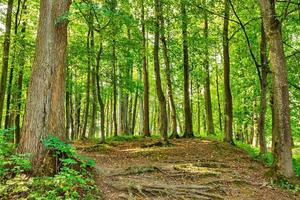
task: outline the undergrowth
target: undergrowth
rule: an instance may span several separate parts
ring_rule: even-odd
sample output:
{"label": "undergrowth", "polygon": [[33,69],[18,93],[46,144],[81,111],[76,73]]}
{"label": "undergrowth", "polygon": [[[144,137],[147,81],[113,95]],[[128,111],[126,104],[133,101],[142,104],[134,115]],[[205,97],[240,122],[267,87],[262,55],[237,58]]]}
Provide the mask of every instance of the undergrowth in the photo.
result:
{"label": "undergrowth", "polygon": [[96,199],[100,199],[101,194],[94,181],[90,170],[94,165],[94,161],[80,156],[76,152],[72,146],[63,142],[54,136],[50,136],[45,140],[43,142],[46,148],[54,154],[60,161],[61,165],[57,174],[53,176],[34,177],[30,175],[31,167],[29,159],[30,155],[17,154],[15,150],[14,144],[10,142],[12,138],[12,133],[8,130],[2,130],[0,133],[0,199],[26,199],[49,200],[60,200],[66,199],[70,200],[81,199],[91,200]]}

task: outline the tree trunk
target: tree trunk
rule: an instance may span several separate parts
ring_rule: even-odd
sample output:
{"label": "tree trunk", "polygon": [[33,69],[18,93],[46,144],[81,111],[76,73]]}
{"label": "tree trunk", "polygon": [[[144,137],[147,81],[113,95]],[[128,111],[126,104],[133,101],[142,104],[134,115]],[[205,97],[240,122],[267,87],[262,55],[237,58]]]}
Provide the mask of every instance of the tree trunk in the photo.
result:
{"label": "tree trunk", "polygon": [[274,104],[273,108],[274,112],[274,118],[273,137],[275,138],[274,143],[274,158],[273,167],[274,171],[281,175],[288,178],[294,175],[292,164],[291,139],[290,111],[289,108],[289,92],[287,75],[285,57],[284,52],[282,35],[281,28],[281,23],[277,18],[275,6],[276,2],[275,0],[260,0],[261,9],[263,18],[264,28],[269,43],[270,49],[270,57],[272,69],[272,85],[274,100]]}
{"label": "tree trunk", "polygon": [[64,105],[65,91],[65,66],[67,42],[67,20],[57,23],[57,18],[68,12],[71,2],[67,0],[63,1],[44,0],[40,2],[40,13],[36,47],[36,52],[29,85],[24,122],[22,130],[21,139],[18,149],[18,153],[30,153],[31,157],[32,168],[35,174],[43,172],[53,172],[54,166],[50,165],[46,163],[47,152],[42,142],[50,133],[65,141],[65,110]]}
{"label": "tree trunk", "polygon": [[163,92],[161,81],[160,69],[159,56],[159,49],[160,29],[160,25],[159,20],[161,16],[161,4],[160,0],[155,0],[155,15],[156,19],[155,24],[155,33],[154,54],[154,66],[156,82],[156,90],[159,102],[159,106],[160,108],[159,112],[160,116],[160,123],[159,121],[160,127],[160,132],[162,136],[164,141],[167,142],[168,140],[168,120],[167,116],[166,99]]}
{"label": "tree trunk", "polygon": [[[208,135],[210,134],[214,134],[214,127],[212,111],[211,93],[210,88],[210,80],[209,61],[209,53],[208,44],[206,41],[205,48],[205,61],[204,61],[206,77],[205,75],[205,91],[204,89],[205,103],[206,116],[207,126],[207,131]],[[206,40],[207,42],[208,40],[208,19],[207,12],[205,12],[204,31],[204,36]]]}
{"label": "tree trunk", "polygon": [[[71,95],[70,92],[70,86],[67,84],[66,86],[65,101],[66,105],[65,104],[66,110],[66,138],[67,140],[70,139],[70,124],[71,118],[70,105],[71,107],[70,102]],[[67,76],[68,77],[69,77],[69,73],[70,73],[69,68],[69,66],[66,67],[66,72]],[[68,83],[69,80],[70,82],[69,78],[68,78],[67,79],[67,83]]]}
{"label": "tree trunk", "polygon": [[172,126],[171,131],[172,133],[171,138],[179,138],[179,136],[177,130],[177,124],[176,109],[174,100],[173,96],[173,92],[171,76],[171,70],[170,61],[169,57],[168,52],[167,42],[165,34],[165,24],[163,8],[163,3],[160,7],[161,11],[160,9],[161,14],[160,16],[161,34],[161,38],[162,44],[163,54],[165,65],[165,71],[167,83],[167,91],[169,99],[171,111],[171,116]]}
{"label": "tree trunk", "polygon": [[[25,52],[21,50],[20,53],[20,59],[18,75],[17,81],[16,79],[17,90],[15,98],[14,98],[17,103],[17,106],[15,118],[15,125],[16,129],[15,134],[15,142],[17,145],[19,144],[21,135],[20,136],[21,128],[21,116],[22,100],[22,96],[23,76],[23,70],[25,63]],[[26,25],[26,20],[23,20],[22,24],[21,33],[21,49],[25,49],[26,47],[25,41]],[[24,1],[23,4],[23,12],[26,13],[26,9],[27,9],[26,5],[26,1]]]}
{"label": "tree trunk", "polygon": [[145,15],[144,0],[142,0],[141,7],[141,16],[142,36],[142,50],[143,68],[143,72],[144,92],[144,100],[143,104],[144,108],[144,115],[143,120],[144,136],[146,137],[150,137],[149,120],[149,79],[147,63],[147,51],[146,38],[145,19]]}
{"label": "tree trunk", "polygon": [[[101,42],[99,50],[97,54],[96,63],[96,75],[97,93],[98,101],[100,108],[100,124],[101,138],[100,142],[105,142],[105,105],[102,98],[101,93],[100,80],[100,76],[99,72],[100,68],[100,63],[101,57],[103,50],[103,46]],[[107,127],[108,129],[108,126]]]}
{"label": "tree trunk", "polygon": [[90,53],[91,49],[90,45],[91,31],[90,29],[89,29],[87,37],[87,49],[88,57],[87,70],[86,95],[86,102],[84,114],[83,129],[82,127],[81,139],[83,139],[87,138],[86,134],[88,122],[89,111],[90,105],[90,94],[91,70],[91,57]]}
{"label": "tree trunk", "polygon": [[6,17],[5,31],[3,49],[3,55],[2,72],[0,86],[0,129],[2,126],[2,117],[4,105],[4,100],[6,92],[7,79],[8,67],[9,58],[10,46],[11,26],[12,20],[13,0],[8,0],[7,6]]}
{"label": "tree trunk", "polygon": [[201,93],[200,84],[198,84],[197,89],[197,122],[198,134],[201,135],[201,100],[200,96],[201,98]]}
{"label": "tree trunk", "polygon": [[220,131],[224,130],[223,129],[222,120],[222,113],[220,99],[219,81],[219,71],[218,67],[219,67],[217,64],[216,69],[216,85],[217,95],[218,109],[219,123]]}
{"label": "tree trunk", "polygon": [[181,5],[182,28],[183,56],[184,79],[184,112],[185,116],[184,137],[188,138],[193,137],[194,137],[193,132],[192,115],[191,110],[189,86],[189,64],[188,43],[188,38],[187,29],[188,21],[185,2],[184,0],[181,0],[180,5],[181,3]]}
{"label": "tree trunk", "polygon": [[95,40],[94,31],[92,28],[91,33],[91,42],[90,46],[91,46],[90,52],[91,62],[91,70],[92,68],[91,75],[91,79],[92,85],[91,83],[92,95],[93,95],[92,100],[92,111],[90,129],[89,134],[89,138],[95,138],[96,134],[96,129],[97,111],[97,94],[96,71],[95,67],[96,68],[94,60],[95,54]]}
{"label": "tree trunk", "polygon": [[225,103],[225,114],[224,112],[225,120],[225,133],[224,142],[226,142],[230,144],[234,144],[233,140],[232,123],[233,119],[232,108],[232,98],[230,84],[230,66],[229,45],[228,31],[229,25],[229,17],[230,7],[229,0],[224,0],[225,8],[223,36],[223,44],[224,64],[224,83]]}
{"label": "tree trunk", "polygon": [[131,132],[133,136],[135,132],[136,122],[136,117],[137,109],[138,95],[139,97],[138,88],[137,90],[134,98],[133,109],[132,117]]}
{"label": "tree trunk", "polygon": [[[14,34],[15,38],[13,44],[14,42],[13,49],[13,54],[11,66],[10,68],[9,79],[7,90],[6,106],[5,123],[5,129],[12,127],[13,123],[14,117],[15,112],[12,112],[10,106],[11,108],[11,104],[15,103],[14,99],[12,99],[13,91],[13,83],[14,73],[16,65],[16,57],[17,51],[16,47],[19,40],[18,34],[19,22],[21,18],[23,12],[21,12],[21,9],[25,9],[24,8],[26,2],[25,0],[23,4],[21,0],[18,0],[17,8],[15,16],[14,29]],[[23,50],[24,49],[20,50],[23,51]]]}
{"label": "tree trunk", "polygon": [[260,154],[264,154],[267,153],[266,141],[264,128],[265,126],[265,121],[266,109],[267,101],[266,97],[267,93],[267,89],[268,83],[267,84],[268,66],[267,49],[267,45],[265,33],[263,28],[263,24],[262,22],[261,29],[261,42],[260,46],[261,62],[261,75],[262,73],[260,84],[261,88],[260,107],[260,112],[258,122],[258,134],[259,138]]}

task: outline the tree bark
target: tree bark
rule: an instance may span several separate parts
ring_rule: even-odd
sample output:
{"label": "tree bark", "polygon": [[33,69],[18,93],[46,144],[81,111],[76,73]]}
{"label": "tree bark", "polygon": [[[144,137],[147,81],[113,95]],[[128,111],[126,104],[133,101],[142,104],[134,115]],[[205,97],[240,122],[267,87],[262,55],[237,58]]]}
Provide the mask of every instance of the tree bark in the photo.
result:
{"label": "tree bark", "polygon": [[7,77],[9,61],[10,43],[11,37],[10,39],[11,33],[12,14],[13,6],[13,0],[8,0],[7,7],[6,15],[5,30],[4,38],[3,51],[2,72],[0,86],[0,129],[2,126],[2,119],[4,104],[5,95],[6,93]]}
{"label": "tree bark", "polygon": [[184,134],[183,136],[187,138],[194,137],[193,132],[192,115],[191,111],[191,107],[189,87],[189,61],[188,42],[188,38],[187,30],[188,20],[186,10],[185,0],[181,0],[180,3],[181,9],[182,27],[183,56],[184,79],[184,107],[185,119]]}
{"label": "tree bark", "polygon": [[143,69],[143,73],[144,93],[144,103],[143,101],[144,111],[143,121],[144,135],[146,137],[150,137],[149,118],[149,79],[147,63],[147,51],[146,38],[145,19],[145,15],[144,0],[141,0],[141,16],[142,36],[142,49]]}
{"label": "tree bark", "polygon": [[90,45],[91,33],[91,29],[89,28],[87,36],[87,52],[88,56],[87,71],[86,89],[86,102],[84,114],[83,125],[81,136],[81,139],[83,139],[87,138],[86,132],[87,130],[88,120],[90,105],[90,89],[91,83],[90,85],[91,79],[91,57],[90,53],[91,49]]}
{"label": "tree bark", "polygon": [[71,3],[69,0],[63,1],[44,0],[40,2],[40,13],[37,38],[36,47],[36,52],[31,75],[28,91],[28,95],[26,105],[26,109],[20,143],[18,149],[18,153],[29,153],[34,173],[39,175],[46,167],[48,172],[52,170],[54,166],[47,165],[45,159],[47,156],[47,152],[42,142],[50,134],[54,135],[65,141],[65,110],[64,106],[65,90],[65,72],[67,40],[67,20],[57,21],[57,19],[68,11]]}
{"label": "tree bark", "polygon": [[[207,42],[206,42],[205,47],[205,63],[204,61],[206,75],[205,78],[205,91],[204,89],[205,103],[206,116],[207,126],[207,131],[208,135],[210,134],[214,134],[214,127],[212,111],[211,93],[210,88],[210,79],[209,60],[209,51]],[[208,41],[208,33],[209,29],[208,24],[208,19],[207,12],[205,12],[204,15],[205,15],[204,28],[204,36],[206,40],[207,41]]]}
{"label": "tree bark", "polygon": [[168,141],[168,120],[167,116],[166,99],[162,89],[161,78],[160,72],[159,53],[159,49],[160,29],[160,25],[159,20],[161,16],[160,8],[161,4],[160,0],[155,0],[155,19],[156,17],[155,24],[155,33],[154,54],[154,66],[156,82],[156,90],[159,102],[160,111],[159,116],[160,114],[160,123],[159,121],[160,127],[160,132],[162,136],[164,141]]}
{"label": "tree bark", "polygon": [[218,109],[219,123],[220,131],[224,130],[223,129],[222,120],[222,113],[220,99],[219,81],[219,71],[218,67],[220,66],[216,66],[216,85],[217,95]]}
{"label": "tree bark", "polygon": [[95,138],[96,134],[96,129],[97,111],[97,90],[96,73],[96,69],[94,57],[95,57],[95,40],[94,31],[92,28],[91,33],[91,42],[90,47],[91,45],[90,53],[91,61],[91,79],[92,85],[91,83],[92,95],[93,95],[92,100],[92,109],[91,122],[89,132],[89,138]]}
{"label": "tree bark", "polygon": [[262,22],[261,29],[261,42],[260,46],[261,62],[261,75],[262,73],[260,84],[261,89],[260,106],[260,112],[258,122],[258,130],[257,130],[259,138],[260,154],[264,154],[267,153],[266,141],[264,128],[265,126],[265,120],[267,101],[266,97],[267,95],[267,90],[268,82],[267,84],[268,68],[267,45],[266,37],[264,31],[263,24]]}
{"label": "tree bark", "polygon": [[260,0],[261,9],[263,18],[264,28],[269,43],[270,49],[270,57],[272,69],[272,86],[274,102],[273,108],[274,114],[274,125],[273,129],[274,145],[274,156],[273,169],[276,173],[288,178],[294,175],[292,164],[291,139],[290,111],[289,108],[289,94],[287,74],[283,43],[281,28],[281,23],[277,18],[275,6],[276,2],[275,0]]}
{"label": "tree bark", "polygon": [[174,100],[173,95],[173,90],[171,76],[171,70],[170,61],[168,53],[167,40],[165,34],[165,22],[164,17],[163,4],[161,4],[160,7],[160,11],[161,13],[160,17],[161,33],[161,37],[163,54],[165,66],[165,71],[167,83],[167,91],[169,99],[171,111],[171,119],[172,123],[171,134],[172,132],[171,138],[179,138],[179,136],[177,130],[177,124],[176,109]]}
{"label": "tree bark", "polygon": [[224,13],[224,17],[223,38],[223,44],[224,64],[224,83],[225,103],[225,114],[224,112],[225,118],[225,129],[224,127],[225,133],[224,142],[226,142],[230,144],[234,144],[233,140],[232,123],[233,119],[232,108],[232,98],[230,84],[230,65],[229,40],[228,36],[229,20],[230,4],[229,0],[224,0],[225,8]]}
{"label": "tree bark", "polygon": [[[22,101],[22,97],[23,77],[23,70],[25,63],[25,52],[21,50],[20,53],[20,58],[19,69],[17,78],[16,82],[17,88],[17,92],[14,94],[16,95],[14,98],[17,103],[16,102],[17,109],[16,107],[15,121],[15,125],[16,129],[15,134],[15,141],[16,145],[18,145],[20,141],[21,123],[21,115]],[[26,19],[23,19],[22,23],[21,34],[21,45],[22,49],[25,49],[26,47],[25,41],[26,25],[27,24]],[[26,1],[24,1],[23,4],[23,13],[25,14],[27,13],[26,9],[27,11]]]}
{"label": "tree bark", "polygon": [[[96,62],[96,75],[97,93],[98,101],[100,108],[100,124],[101,138],[100,142],[105,142],[105,105],[102,98],[101,94],[100,79],[100,71],[99,73],[100,67],[100,63],[101,57],[103,50],[103,46],[101,42],[97,55]],[[108,126],[107,127],[108,129]]]}

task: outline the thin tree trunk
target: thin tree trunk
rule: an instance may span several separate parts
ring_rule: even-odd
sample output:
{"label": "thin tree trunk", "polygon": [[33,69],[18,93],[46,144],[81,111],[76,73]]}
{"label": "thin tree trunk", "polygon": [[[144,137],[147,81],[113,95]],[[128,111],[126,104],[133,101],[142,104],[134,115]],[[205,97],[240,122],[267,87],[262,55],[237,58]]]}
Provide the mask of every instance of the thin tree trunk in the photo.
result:
{"label": "thin tree trunk", "polygon": [[[17,145],[19,144],[21,135],[20,136],[21,130],[21,116],[22,100],[22,96],[23,76],[23,70],[25,63],[25,52],[21,50],[20,53],[20,62],[19,66],[18,77],[16,82],[17,88],[16,97],[14,98],[17,103],[17,106],[15,118],[15,125],[16,129],[15,134],[15,142]],[[21,49],[25,49],[26,48],[25,41],[26,26],[26,22],[25,19],[22,23],[21,36]],[[24,1],[23,4],[23,12],[26,13],[26,9],[27,9],[26,5],[26,1]]]}
{"label": "thin tree trunk", "polygon": [[198,83],[197,90],[197,122],[198,134],[201,135],[201,97],[200,99],[201,95],[201,91],[200,86]]}
{"label": "thin tree trunk", "polygon": [[267,153],[266,141],[264,128],[265,126],[265,120],[267,101],[266,97],[267,95],[267,89],[268,85],[267,80],[268,72],[268,68],[267,47],[267,43],[265,33],[263,28],[263,24],[262,22],[261,29],[261,42],[260,46],[261,62],[261,71],[262,73],[260,85],[261,87],[260,108],[260,112],[258,122],[258,130],[260,151],[260,154],[264,154]]}
{"label": "thin tree trunk", "polygon": [[224,127],[225,133],[224,142],[226,142],[230,144],[234,144],[233,139],[232,123],[233,119],[232,108],[232,98],[230,84],[230,65],[229,44],[228,32],[229,24],[229,17],[230,7],[229,0],[224,0],[225,8],[225,12],[224,10],[225,15],[224,19],[223,40],[223,44],[224,64],[224,83],[225,103],[225,111],[224,115],[225,119],[225,129]]}
{"label": "thin tree trunk", "polygon": [[185,1],[181,0],[180,2],[181,6],[182,28],[183,58],[184,78],[184,114],[185,119],[184,128],[184,137],[188,138],[190,137],[194,137],[193,132],[192,115],[191,111],[191,107],[189,87],[189,63],[188,42],[188,36],[187,31],[188,21],[187,17]]}
{"label": "thin tree trunk", "polygon": [[218,110],[219,122],[219,126],[221,131],[223,130],[222,119],[222,113],[221,108],[220,97],[219,82],[219,73],[218,66],[216,66],[216,84],[217,94]]}
{"label": "thin tree trunk", "polygon": [[260,0],[261,7],[265,32],[268,39],[269,44],[270,48],[270,57],[272,69],[272,85],[274,101],[273,111],[274,111],[274,125],[273,129],[274,145],[274,155],[273,170],[277,173],[287,178],[292,177],[294,174],[292,163],[291,138],[290,112],[289,107],[289,92],[285,58],[284,51],[282,35],[281,24],[277,18],[275,6],[276,2],[275,0]]}
{"label": "thin tree trunk", "polygon": [[[102,98],[101,94],[100,79],[100,71],[99,73],[100,67],[100,62],[103,49],[103,46],[101,42],[97,55],[96,62],[96,75],[97,93],[98,101],[100,108],[100,124],[101,138],[100,142],[102,143],[105,142],[105,105]],[[107,127],[108,129],[108,126]]]}
{"label": "thin tree trunk", "polygon": [[81,135],[81,139],[83,139],[87,138],[86,134],[88,121],[89,112],[90,104],[90,94],[91,70],[91,57],[90,53],[91,49],[90,45],[91,31],[90,29],[89,29],[87,37],[87,49],[88,57],[87,70],[86,95],[86,102],[84,116],[83,126]]}
{"label": "thin tree trunk", "polygon": [[154,64],[156,87],[157,96],[158,96],[160,111],[159,109],[160,119],[160,132],[164,141],[167,142],[168,140],[168,120],[167,116],[166,99],[162,88],[160,71],[159,54],[159,50],[160,30],[160,25],[159,20],[161,16],[161,4],[160,0],[155,0],[155,19],[156,17],[155,24],[155,33],[154,54]]}
{"label": "thin tree trunk", "polygon": [[[209,52],[208,45],[206,42],[205,47],[205,64],[204,62],[206,75],[205,78],[205,89],[204,91],[205,101],[206,119],[208,128],[207,129],[208,136],[210,134],[214,134],[214,127],[212,111],[211,93],[210,88],[210,80],[209,61]],[[204,36],[206,39],[207,42],[208,40],[208,17],[207,12],[205,12],[204,31]]]}
{"label": "thin tree trunk", "polygon": [[33,170],[35,174],[40,174],[43,172],[53,172],[55,168],[55,164],[46,159],[48,151],[45,148],[42,142],[50,133],[65,141],[65,110],[64,106],[65,90],[65,68],[66,60],[67,38],[67,20],[57,23],[57,18],[69,11],[70,1],[59,1],[45,0],[40,2],[40,12],[36,48],[36,52],[34,61],[28,90],[28,94],[25,114],[20,143],[18,147],[18,153],[29,153]]}
{"label": "thin tree trunk", "polygon": [[137,107],[138,98],[139,94],[138,93],[138,89],[137,89],[134,100],[133,107],[132,121],[131,128],[131,132],[133,136],[135,132],[136,123],[136,119]]}
{"label": "thin tree trunk", "polygon": [[17,8],[15,16],[14,33],[15,38],[13,47],[14,51],[12,52],[14,52],[10,69],[9,79],[7,91],[6,108],[5,123],[5,127],[6,129],[12,126],[13,124],[13,118],[15,117],[11,116],[16,112],[11,112],[10,107],[11,103],[13,103],[16,101],[11,102],[12,93],[13,81],[14,73],[16,62],[16,44],[18,41],[19,40],[18,35],[19,21],[21,17],[21,9],[25,8],[24,7],[23,5],[27,2],[25,0],[22,6],[22,0],[18,0]]}
{"label": "thin tree trunk", "polygon": [[174,100],[173,96],[173,92],[171,76],[171,70],[170,61],[168,53],[167,41],[165,35],[165,23],[164,16],[163,5],[160,6],[161,12],[160,18],[161,32],[161,37],[163,54],[165,66],[165,71],[167,83],[167,91],[169,99],[171,111],[171,115],[172,127],[171,134],[172,132],[171,138],[179,138],[179,136],[177,130],[177,124],[176,109]]}
{"label": "thin tree trunk", "polygon": [[1,73],[2,71],[0,86],[0,129],[2,126],[2,118],[4,105],[4,101],[6,92],[7,78],[9,57],[10,47],[11,26],[12,20],[12,16],[13,4],[14,0],[8,0],[7,7],[6,15],[5,30],[4,38],[3,51],[3,55],[2,68]]}
{"label": "thin tree trunk", "polygon": [[146,137],[150,137],[149,120],[149,80],[148,69],[147,64],[148,66],[147,59],[147,51],[146,38],[145,19],[145,15],[144,0],[141,0],[141,16],[142,36],[142,50],[143,68],[143,72],[144,92],[144,103],[143,101],[144,111],[143,121],[144,135]]}
{"label": "thin tree trunk", "polygon": [[91,80],[92,84],[91,86],[93,98],[92,99],[92,111],[90,129],[89,134],[89,138],[95,138],[96,134],[96,129],[97,111],[97,91],[96,72],[96,68],[94,60],[95,54],[95,40],[94,31],[92,28],[91,33],[91,49],[90,53],[91,61]]}

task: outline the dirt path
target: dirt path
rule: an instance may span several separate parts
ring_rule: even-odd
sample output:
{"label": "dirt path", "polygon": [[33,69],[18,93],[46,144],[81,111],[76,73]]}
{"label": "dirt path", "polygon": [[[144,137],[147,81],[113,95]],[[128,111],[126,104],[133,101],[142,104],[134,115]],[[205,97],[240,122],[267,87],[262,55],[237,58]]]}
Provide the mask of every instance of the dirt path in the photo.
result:
{"label": "dirt path", "polygon": [[287,200],[300,199],[300,196],[280,189],[271,187],[264,175],[268,169],[258,162],[252,159],[245,153],[241,150],[222,143],[208,141],[190,140],[172,140],[173,145],[168,147],[144,147],[154,142],[153,140],[144,140],[142,141],[115,143],[95,148],[86,148],[82,153],[96,160],[97,183],[103,192],[104,198],[108,200],[127,199],[168,199],[172,200],[179,199],[201,199],[256,200],[260,200],[264,199],[271,200]]}

